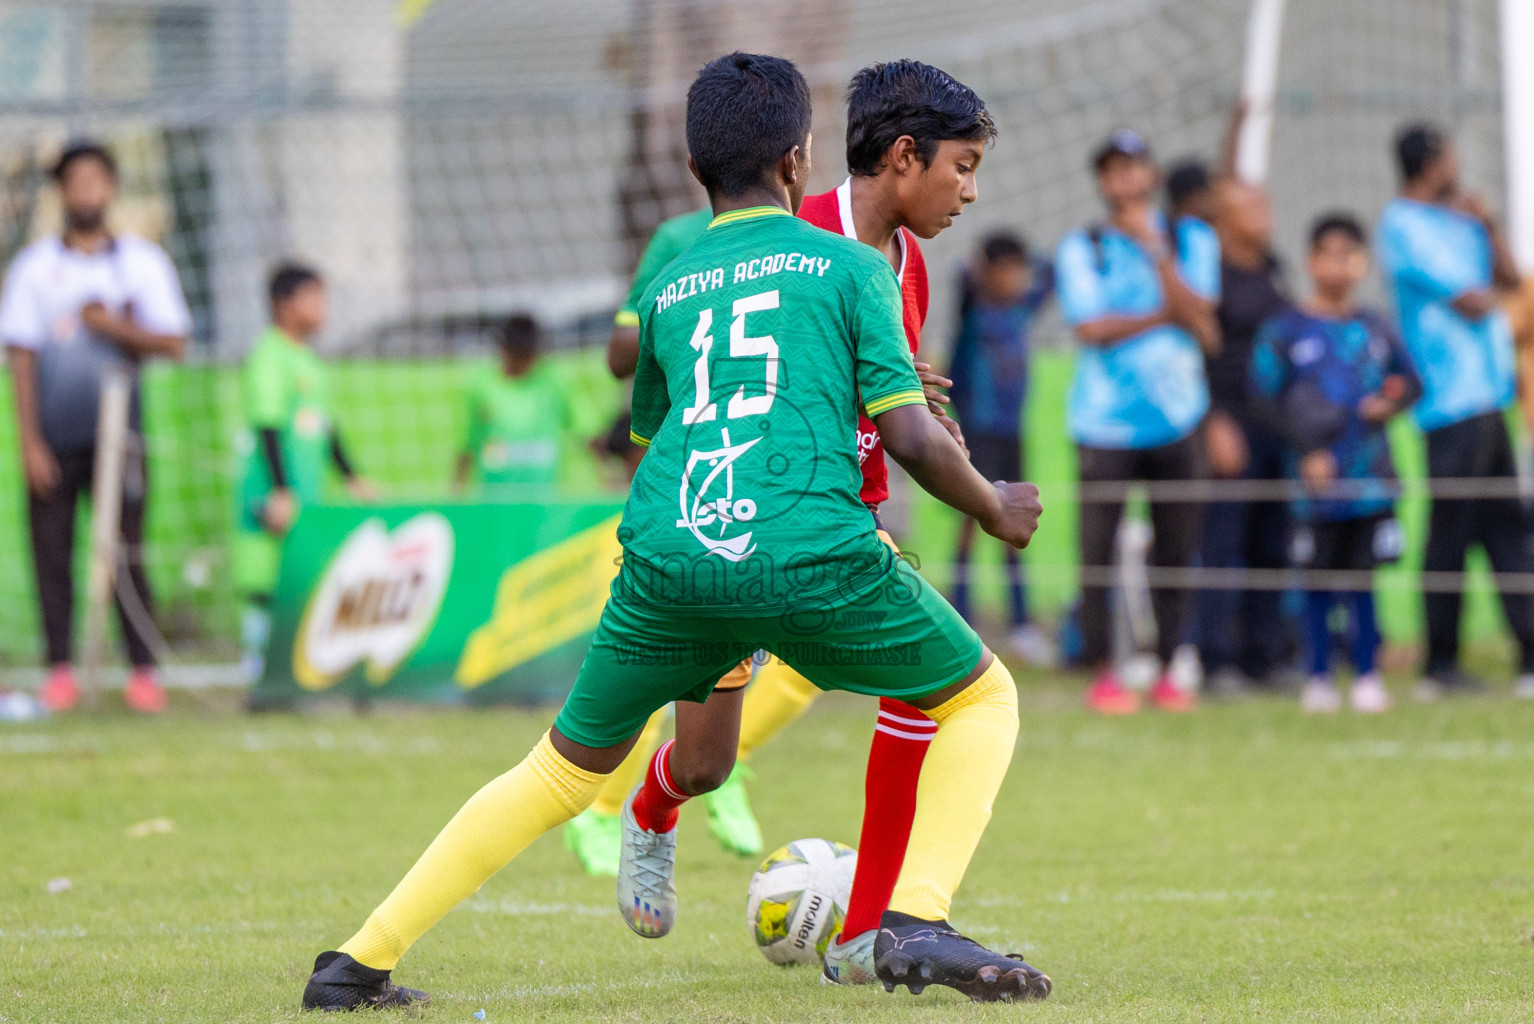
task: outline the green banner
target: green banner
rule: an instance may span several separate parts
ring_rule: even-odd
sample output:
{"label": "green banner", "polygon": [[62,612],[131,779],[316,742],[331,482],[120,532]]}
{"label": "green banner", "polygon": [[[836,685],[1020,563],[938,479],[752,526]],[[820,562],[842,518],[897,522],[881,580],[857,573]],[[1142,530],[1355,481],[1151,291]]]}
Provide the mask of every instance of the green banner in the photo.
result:
{"label": "green banner", "polygon": [[561,698],[573,681],[615,575],[621,550],[616,538],[620,502],[555,502],[550,503],[415,505],[380,507],[324,506],[307,508],[284,542],[281,571],[272,606],[272,627],[265,672],[253,694],[258,702],[326,695],[488,702],[545,700]]}

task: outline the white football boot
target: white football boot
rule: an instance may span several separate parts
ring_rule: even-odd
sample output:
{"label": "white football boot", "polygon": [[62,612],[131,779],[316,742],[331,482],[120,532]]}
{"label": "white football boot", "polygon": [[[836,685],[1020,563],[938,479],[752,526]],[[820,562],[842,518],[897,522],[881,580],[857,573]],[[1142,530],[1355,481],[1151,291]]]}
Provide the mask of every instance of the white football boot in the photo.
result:
{"label": "white football boot", "polygon": [[619,909],[628,926],[641,937],[658,938],[667,935],[674,925],[677,906],[677,897],[674,881],[676,842],[676,828],[664,833],[654,833],[637,825],[631,805],[639,791],[637,787],[625,802],[621,813],[622,841],[616,890]]}
{"label": "white football boot", "polygon": [[844,942],[833,941],[826,947],[822,977],[823,984],[852,986],[872,984],[878,980],[874,966],[874,943],[878,933],[878,929],[870,929]]}

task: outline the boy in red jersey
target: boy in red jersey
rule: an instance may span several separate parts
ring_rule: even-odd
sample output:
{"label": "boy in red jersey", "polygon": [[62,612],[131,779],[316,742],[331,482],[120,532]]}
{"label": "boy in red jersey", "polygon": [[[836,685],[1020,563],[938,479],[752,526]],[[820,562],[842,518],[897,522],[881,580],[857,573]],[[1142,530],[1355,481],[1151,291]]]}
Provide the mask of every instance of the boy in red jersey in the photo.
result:
{"label": "boy in red jersey", "polygon": [[[860,240],[885,254],[900,283],[904,328],[913,355],[917,352],[928,305],[928,276],[917,238],[934,238],[977,197],[975,175],[986,145],[995,135],[995,127],[979,96],[943,71],[910,59],[868,66],[853,77],[848,93],[847,157],[850,175],[836,190],[803,199],[798,216],[823,229]],[[936,724],[922,711],[902,701],[883,698],[880,705],[865,781],[865,809],[856,875],[843,933],[826,951],[825,979],[841,985],[874,982],[873,944],[903,862],[915,810],[917,783]],[[719,717],[718,728],[688,730],[689,737],[711,737],[690,747],[668,744],[657,754],[633,802],[634,820],[643,829],[659,833],[674,827],[676,808],[723,776],[735,755],[735,730],[743,725],[739,747],[750,749],[750,723],[772,723],[774,732],[819,695],[814,684],[785,665],[747,690],[743,717],[738,703],[713,701],[691,712]],[[887,472],[879,432],[866,415],[860,416],[857,441],[863,480],[860,496],[878,522],[878,505],[888,498]],[[951,383],[917,363],[933,411],[962,444],[957,425],[942,412],[948,398],[936,390]]]}

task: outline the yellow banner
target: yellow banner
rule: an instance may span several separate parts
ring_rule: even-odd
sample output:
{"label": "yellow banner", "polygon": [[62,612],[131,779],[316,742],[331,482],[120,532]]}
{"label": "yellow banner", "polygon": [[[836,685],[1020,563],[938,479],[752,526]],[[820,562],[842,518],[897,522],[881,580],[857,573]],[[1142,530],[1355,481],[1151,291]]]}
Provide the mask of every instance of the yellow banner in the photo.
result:
{"label": "yellow banner", "polygon": [[622,516],[614,516],[512,566],[500,578],[490,620],[470,634],[454,676],[465,690],[476,687],[511,669],[593,630],[597,623],[619,565],[621,549],[615,533]]}

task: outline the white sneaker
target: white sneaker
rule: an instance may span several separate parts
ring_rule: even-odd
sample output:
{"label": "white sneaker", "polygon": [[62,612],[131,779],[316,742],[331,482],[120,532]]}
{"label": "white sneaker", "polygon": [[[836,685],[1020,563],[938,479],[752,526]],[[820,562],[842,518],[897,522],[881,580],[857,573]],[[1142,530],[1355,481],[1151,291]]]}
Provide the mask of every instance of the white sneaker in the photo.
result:
{"label": "white sneaker", "polygon": [[1014,628],[1009,637],[1009,644],[1013,652],[1022,660],[1029,665],[1041,668],[1051,668],[1057,664],[1058,656],[1056,645],[1042,630],[1032,625],[1024,625]]}
{"label": "white sneaker", "polygon": [[661,834],[639,827],[634,817],[632,806],[639,787],[625,801],[621,814],[623,836],[616,890],[619,909],[630,928],[641,937],[656,938],[667,935],[674,925],[677,906],[677,897],[674,881],[676,844],[676,828]]}
{"label": "white sneaker", "polygon": [[1389,693],[1384,684],[1381,676],[1377,671],[1358,677],[1349,690],[1349,702],[1354,711],[1367,714],[1378,714],[1389,710],[1392,703]]}
{"label": "white sneaker", "polygon": [[1197,694],[1202,688],[1204,674],[1201,657],[1196,646],[1189,644],[1182,644],[1175,649],[1173,656],[1167,666],[1166,672],[1178,689],[1189,694]]}
{"label": "white sneaker", "polygon": [[1333,714],[1338,712],[1342,705],[1342,696],[1328,677],[1321,676],[1310,679],[1301,690],[1300,701],[1302,711],[1311,714]]}
{"label": "white sneaker", "polygon": [[1513,693],[1514,697],[1521,699],[1534,699],[1534,673],[1526,673],[1518,676],[1514,684]]}
{"label": "white sneaker", "polygon": [[848,986],[873,984],[877,979],[874,963],[874,944],[879,929],[870,929],[844,942],[833,941],[827,946],[824,956],[824,964],[821,981],[825,984]]}

